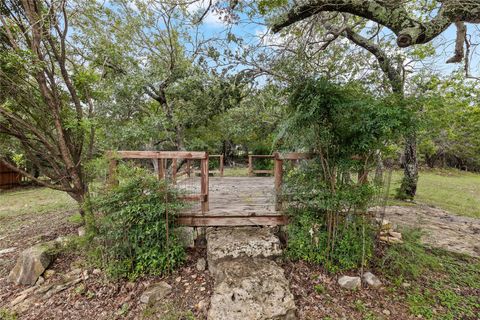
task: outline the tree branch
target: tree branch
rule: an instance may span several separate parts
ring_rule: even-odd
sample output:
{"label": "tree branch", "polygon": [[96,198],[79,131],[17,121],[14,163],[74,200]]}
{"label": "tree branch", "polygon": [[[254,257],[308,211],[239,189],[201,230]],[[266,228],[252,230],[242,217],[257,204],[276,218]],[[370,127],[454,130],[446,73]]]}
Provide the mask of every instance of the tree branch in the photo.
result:
{"label": "tree branch", "polygon": [[281,17],[280,21],[276,23],[272,26],[272,31],[277,32],[290,25],[322,12],[339,12],[348,13],[365,18],[378,23],[392,30],[397,36],[397,45],[400,47],[407,47],[416,44],[422,44],[430,41],[441,33],[453,23],[459,21],[474,23],[480,23],[480,0],[447,0],[443,1],[441,6],[438,10],[437,15],[429,21],[423,22],[411,17],[400,1],[369,0],[365,1],[349,0],[311,0],[290,9],[285,16]]}
{"label": "tree branch", "polygon": [[380,67],[389,80],[393,92],[399,94],[403,94],[403,80],[400,72],[395,68],[394,63],[382,49],[376,44],[373,41],[366,38],[357,33],[355,33],[352,29],[347,27],[345,30],[345,34],[348,39],[357,45],[363,48],[368,51],[375,56],[378,62]]}

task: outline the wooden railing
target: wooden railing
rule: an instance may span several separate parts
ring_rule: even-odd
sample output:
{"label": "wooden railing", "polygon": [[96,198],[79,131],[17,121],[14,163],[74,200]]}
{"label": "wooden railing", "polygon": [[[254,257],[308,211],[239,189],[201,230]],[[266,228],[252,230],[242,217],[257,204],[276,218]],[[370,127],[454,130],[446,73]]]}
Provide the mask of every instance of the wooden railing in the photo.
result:
{"label": "wooden railing", "polygon": [[254,169],[253,160],[256,159],[260,158],[263,159],[274,159],[275,157],[275,155],[248,155],[248,174],[249,176],[253,176],[255,174],[274,174],[274,170],[256,170]]}
{"label": "wooden railing", "polygon": [[[121,159],[151,159],[157,161],[158,169],[158,179],[166,179],[166,160],[171,159],[172,184],[176,184],[178,176],[185,174],[189,176],[193,172],[191,162],[194,160],[200,160],[200,174],[201,178],[200,185],[200,194],[182,195],[182,199],[186,201],[201,201],[201,213],[206,213],[209,209],[209,200],[208,196],[209,176],[208,169],[209,157],[207,152],[173,151],[112,151],[107,153],[107,157],[110,159],[109,164],[108,183],[112,185],[118,185],[118,180],[116,174],[118,161]],[[178,160],[186,160],[186,170],[185,170],[179,174],[177,171]]]}

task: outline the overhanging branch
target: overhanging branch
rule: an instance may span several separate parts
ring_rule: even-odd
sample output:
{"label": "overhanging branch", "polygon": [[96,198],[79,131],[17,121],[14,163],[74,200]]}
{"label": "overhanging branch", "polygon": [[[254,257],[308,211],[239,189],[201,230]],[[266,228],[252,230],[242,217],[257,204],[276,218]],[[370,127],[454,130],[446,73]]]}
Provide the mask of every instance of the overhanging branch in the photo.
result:
{"label": "overhanging branch", "polygon": [[272,26],[272,32],[278,32],[288,26],[322,12],[340,12],[347,13],[362,17],[378,23],[392,30],[397,36],[397,45],[401,47],[407,47],[416,44],[422,44],[430,41],[441,33],[453,23],[459,21],[474,23],[480,23],[480,0],[444,0],[435,17],[429,21],[422,22],[417,19],[412,18],[400,1],[368,0],[369,1],[347,0],[311,0],[295,6],[288,11],[285,16],[281,17],[279,21]]}

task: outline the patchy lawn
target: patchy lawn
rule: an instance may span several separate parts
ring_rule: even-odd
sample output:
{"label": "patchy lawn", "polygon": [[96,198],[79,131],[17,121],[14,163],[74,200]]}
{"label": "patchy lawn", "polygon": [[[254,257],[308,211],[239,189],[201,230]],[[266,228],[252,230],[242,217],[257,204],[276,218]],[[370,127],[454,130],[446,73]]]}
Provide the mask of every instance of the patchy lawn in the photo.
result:
{"label": "patchy lawn", "polygon": [[[461,171],[452,169],[444,170],[436,169],[438,170],[424,170],[419,173],[419,178],[417,195],[414,202],[437,207],[458,215],[480,218],[480,174]],[[399,187],[403,173],[402,171],[394,171],[392,177],[392,182],[390,191],[390,195],[393,197],[397,188]],[[393,201],[392,204],[407,204],[409,202]]]}
{"label": "patchy lawn", "polygon": [[30,187],[26,188],[18,188],[7,190],[0,190],[0,221],[6,217],[16,216],[30,213],[41,214],[49,212],[58,212],[76,209],[76,203],[69,195],[64,192],[42,187]]}

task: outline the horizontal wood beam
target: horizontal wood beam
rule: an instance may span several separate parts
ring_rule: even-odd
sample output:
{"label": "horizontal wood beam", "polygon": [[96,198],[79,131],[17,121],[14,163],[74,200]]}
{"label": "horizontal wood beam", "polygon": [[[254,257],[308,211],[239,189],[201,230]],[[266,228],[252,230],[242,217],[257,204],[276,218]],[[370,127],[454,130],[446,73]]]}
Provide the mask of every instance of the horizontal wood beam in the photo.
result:
{"label": "horizontal wood beam", "polygon": [[207,159],[207,152],[185,151],[110,151],[107,153],[109,157],[115,157],[123,159]]}
{"label": "horizontal wood beam", "polygon": [[257,158],[273,158],[276,156],[274,155],[249,155],[250,157]]}
{"label": "horizontal wood beam", "polygon": [[256,174],[256,173],[265,174],[273,174],[274,172],[274,170],[253,170],[252,172]]}
{"label": "horizontal wood beam", "polygon": [[287,153],[283,154],[279,153],[278,155],[278,159],[285,160],[295,160],[308,159],[312,158],[312,154],[308,153],[302,153],[294,152],[292,153]]}
{"label": "horizontal wood beam", "polygon": [[253,216],[235,216],[231,215],[221,216],[210,216],[206,215],[202,216],[201,215],[189,216],[181,215],[176,217],[176,223],[180,225],[196,227],[219,226],[257,226],[266,225],[270,226],[285,225],[288,223],[288,218],[284,215],[275,215]]}
{"label": "horizontal wood beam", "polygon": [[177,197],[179,200],[190,201],[206,201],[207,196],[205,195],[197,194],[199,195],[180,195]]}

